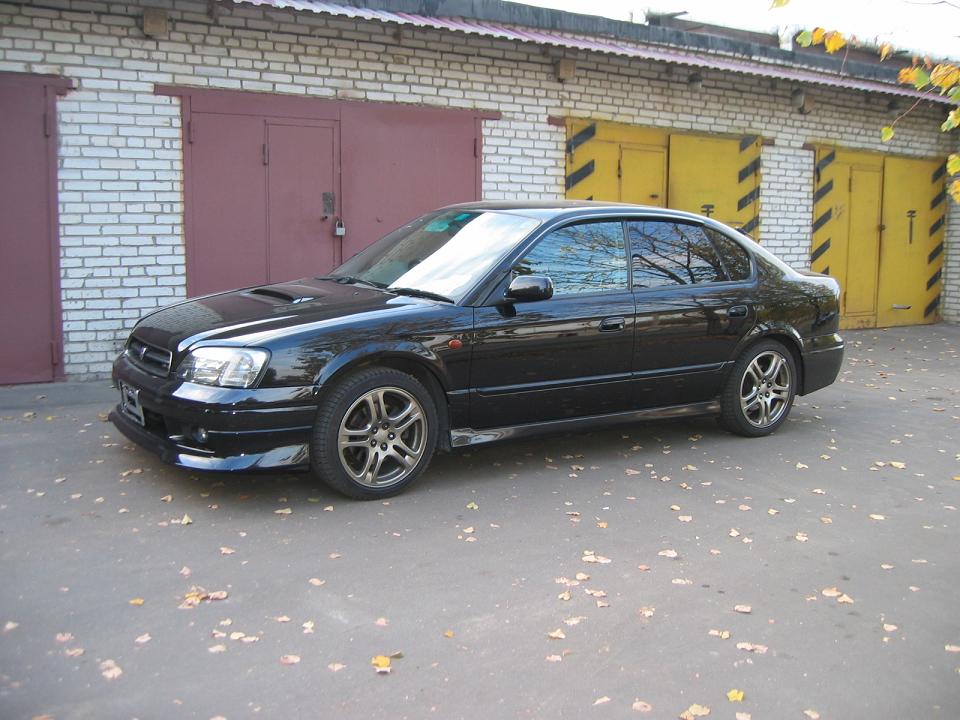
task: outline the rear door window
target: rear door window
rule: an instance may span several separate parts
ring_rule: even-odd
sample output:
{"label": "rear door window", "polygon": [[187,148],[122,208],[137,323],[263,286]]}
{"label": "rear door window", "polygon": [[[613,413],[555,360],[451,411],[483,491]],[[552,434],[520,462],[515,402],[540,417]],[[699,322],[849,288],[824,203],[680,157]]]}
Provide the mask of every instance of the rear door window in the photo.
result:
{"label": "rear door window", "polygon": [[627,224],[631,258],[631,267],[634,289],[680,285],[689,285],[727,281],[727,277],[717,249],[700,225],[662,220],[631,221]]}
{"label": "rear door window", "polygon": [[749,254],[741,245],[719,232],[711,228],[705,228],[705,231],[715,244],[721,257],[729,279],[735,281],[741,281],[749,279],[752,273],[752,268]]}

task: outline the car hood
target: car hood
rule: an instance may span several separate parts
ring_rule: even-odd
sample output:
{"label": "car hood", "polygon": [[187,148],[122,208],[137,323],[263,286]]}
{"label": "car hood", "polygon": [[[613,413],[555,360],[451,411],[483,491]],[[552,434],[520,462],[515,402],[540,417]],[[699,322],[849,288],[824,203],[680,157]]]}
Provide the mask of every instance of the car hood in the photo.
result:
{"label": "car hood", "polygon": [[382,311],[401,311],[412,304],[423,305],[424,300],[398,296],[362,285],[345,284],[325,279],[305,279],[292,282],[252,287],[198,298],[167,307],[144,317],[135,328],[133,334],[142,341],[179,353],[201,340],[236,340],[253,335],[260,336],[295,326]]}

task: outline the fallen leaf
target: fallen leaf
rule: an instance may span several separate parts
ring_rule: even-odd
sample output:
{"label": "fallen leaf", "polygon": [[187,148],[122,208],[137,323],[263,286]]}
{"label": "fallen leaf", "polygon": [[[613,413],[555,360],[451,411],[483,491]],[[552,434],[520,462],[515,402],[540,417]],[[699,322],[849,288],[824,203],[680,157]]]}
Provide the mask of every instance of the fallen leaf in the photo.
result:
{"label": "fallen leaf", "polygon": [[882,627],[885,632],[893,632],[897,630],[898,626],[894,624],[886,623],[884,623]]}
{"label": "fallen leaf", "polygon": [[808,541],[808,537],[806,533],[802,532],[797,532],[796,536],[795,534],[795,539],[800,542],[806,542]]}
{"label": "fallen leaf", "polygon": [[303,622],[302,627],[305,634],[310,634],[314,633],[314,629],[315,625],[314,621],[310,620]]}
{"label": "fallen leaf", "polygon": [[595,706],[604,704],[609,703],[611,699],[607,696],[603,696],[596,699],[593,704]]}
{"label": "fallen leaf", "polygon": [[568,589],[558,595],[558,599],[562,600],[563,601],[568,601],[571,599],[571,595]]}
{"label": "fallen leaf", "polygon": [[642,617],[649,618],[654,616],[656,609],[655,607],[644,606],[639,609],[639,612]]}
{"label": "fallen leaf", "polygon": [[658,552],[658,556],[666,557],[667,558],[674,559],[678,557],[677,551],[670,549],[665,549]]}
{"label": "fallen leaf", "polygon": [[144,644],[148,642],[153,638],[151,636],[148,632],[137,637],[134,641],[138,644]]}
{"label": "fallen leaf", "polygon": [[739,649],[758,654],[766,654],[768,647],[764,645],[745,642],[741,642],[736,644],[737,649]]}
{"label": "fallen leaf", "polygon": [[854,604],[854,600],[851,597],[844,593],[837,598],[837,603],[848,604]]}
{"label": "fallen leaf", "polygon": [[553,639],[565,639],[566,637],[565,633],[559,628],[554,630],[547,633],[548,638]]}
{"label": "fallen leaf", "polygon": [[808,709],[803,711],[804,715],[811,720],[820,720],[820,715],[818,711]]}
{"label": "fallen leaf", "polygon": [[184,514],[180,521],[179,521],[181,525],[188,525],[193,523],[192,519],[188,514]]}
{"label": "fallen leaf", "polygon": [[324,585],[326,581],[315,577],[309,579],[309,583],[314,586],[319,587]]}
{"label": "fallen leaf", "polygon": [[334,673],[338,672],[346,667],[344,664],[338,662],[328,663],[328,669]]}
{"label": "fallen leaf", "polygon": [[280,615],[282,616],[276,616],[271,619],[274,619],[276,622],[281,623],[286,623],[290,622],[290,618],[289,617],[285,615]]}
{"label": "fallen leaf", "polygon": [[235,549],[228,547],[224,546],[220,546],[220,553],[223,555],[231,555],[235,553]]}
{"label": "fallen leaf", "polygon": [[583,620],[587,619],[586,616],[575,616],[567,618],[562,622],[569,626],[574,626],[579,624]]}
{"label": "fallen leaf", "polygon": [[879,521],[887,519],[885,518],[887,517],[881,514],[870,514],[869,517],[870,519]]}
{"label": "fallen leaf", "polygon": [[284,665],[293,665],[299,663],[301,659],[299,655],[288,654],[286,655],[282,655],[279,659],[280,663]]}
{"label": "fallen leaf", "polygon": [[610,559],[601,555],[597,555],[592,552],[585,552],[582,558],[581,558],[583,562],[605,564],[611,563]]}
{"label": "fallen leaf", "polygon": [[378,655],[371,658],[371,662],[377,673],[386,674],[391,672],[391,658],[383,655]]}
{"label": "fallen leaf", "polygon": [[339,559],[343,556],[339,553],[335,552],[328,554],[328,558],[331,559],[336,560],[334,559]]}
{"label": "fallen leaf", "polygon": [[822,589],[821,593],[824,597],[833,598],[839,597],[842,593],[835,587],[829,587]]}
{"label": "fallen leaf", "polygon": [[956,653],[960,653],[960,645],[947,644],[945,647],[945,652]]}
{"label": "fallen leaf", "polygon": [[384,617],[379,617],[375,622],[375,624],[382,627],[386,627],[389,623],[389,621]]}
{"label": "fallen leaf", "polygon": [[605,521],[600,521],[598,520],[596,524],[597,528],[601,529],[605,529],[608,527],[608,523]]}
{"label": "fallen leaf", "polygon": [[545,657],[545,661],[554,663],[561,662],[563,658],[561,655],[553,654]]}
{"label": "fallen leaf", "polygon": [[651,712],[653,708],[651,704],[647,702],[639,700],[635,700],[631,707],[633,711],[645,713]]}
{"label": "fallen leaf", "polygon": [[751,714],[746,712],[737,712],[735,715],[735,720],[752,720]]}
{"label": "fallen leaf", "polygon": [[797,462],[796,464],[796,468],[799,469],[808,469],[808,465],[805,464],[801,462]]}
{"label": "fallen leaf", "polygon": [[145,601],[143,598],[137,597],[128,601],[130,605],[137,606],[141,606],[143,605]]}
{"label": "fallen leaf", "polygon": [[577,572],[575,576],[576,580],[581,581],[585,581],[589,580],[591,576],[589,574],[581,572]]}
{"label": "fallen leaf", "polygon": [[168,494],[160,498],[162,502],[168,502],[166,503],[172,502],[173,498],[173,496]]}
{"label": "fallen leaf", "polygon": [[226,646],[222,644],[218,644],[208,648],[208,652],[215,654],[221,653],[226,651]]}
{"label": "fallen leaf", "polygon": [[742,604],[734,606],[734,610],[739,613],[748,614],[752,613],[752,607],[749,605],[745,605]]}
{"label": "fallen leaf", "polygon": [[288,507],[287,508],[283,508],[274,510],[274,514],[287,515],[291,514],[292,513],[292,509]]}
{"label": "fallen leaf", "polygon": [[736,689],[732,689],[727,692],[727,697],[730,702],[742,702],[744,698],[744,691]]}
{"label": "fallen leaf", "polygon": [[688,515],[681,515],[677,518],[679,522],[684,522],[688,523],[692,521],[692,516]]}
{"label": "fallen leaf", "polygon": [[226,599],[228,596],[228,591],[222,590],[214,591],[208,594],[207,599],[210,601],[217,601]]}
{"label": "fallen leaf", "polygon": [[690,585],[694,582],[692,580],[684,578],[674,578],[671,582],[675,585]]}
{"label": "fallen leaf", "polygon": [[726,630],[720,630],[712,629],[708,631],[708,635],[722,639],[728,639],[730,636],[730,631]]}
{"label": "fallen leaf", "polygon": [[334,510],[334,506],[332,505],[328,505],[323,508],[324,513],[325,512],[333,512]]}
{"label": "fallen leaf", "polygon": [[692,704],[687,710],[680,714],[681,720],[691,720],[694,718],[706,716],[710,714],[710,709],[708,706],[704,706],[697,704]]}
{"label": "fallen leaf", "polygon": [[443,632],[444,637],[451,638],[453,638],[455,634],[453,630],[448,629]]}
{"label": "fallen leaf", "polygon": [[890,460],[889,465],[897,469],[904,469],[906,468],[906,464],[902,462],[898,461],[891,461]]}
{"label": "fallen leaf", "polygon": [[467,509],[476,510],[480,509],[479,508],[479,507],[475,502],[471,501],[466,506]]}
{"label": "fallen leaf", "polygon": [[3,632],[9,632],[19,627],[19,623],[11,621],[7,621],[4,626]]}
{"label": "fallen leaf", "polygon": [[121,676],[123,672],[121,668],[111,658],[100,662],[99,668],[103,677],[109,680],[115,679]]}
{"label": "fallen leaf", "polygon": [[55,636],[56,641],[59,643],[64,643],[69,642],[75,638],[72,633],[66,632],[68,633],[57,633]]}

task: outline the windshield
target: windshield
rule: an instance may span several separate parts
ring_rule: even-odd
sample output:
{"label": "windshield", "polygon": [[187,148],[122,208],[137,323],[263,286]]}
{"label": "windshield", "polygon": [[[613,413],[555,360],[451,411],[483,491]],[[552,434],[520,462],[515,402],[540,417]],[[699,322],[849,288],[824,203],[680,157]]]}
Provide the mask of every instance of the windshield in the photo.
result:
{"label": "windshield", "polygon": [[419,218],[387,235],[345,262],[330,275],[335,278],[346,277],[383,287],[413,289],[436,294],[458,301],[502,258],[540,223],[533,218],[498,212],[458,210],[454,209],[432,213]]}

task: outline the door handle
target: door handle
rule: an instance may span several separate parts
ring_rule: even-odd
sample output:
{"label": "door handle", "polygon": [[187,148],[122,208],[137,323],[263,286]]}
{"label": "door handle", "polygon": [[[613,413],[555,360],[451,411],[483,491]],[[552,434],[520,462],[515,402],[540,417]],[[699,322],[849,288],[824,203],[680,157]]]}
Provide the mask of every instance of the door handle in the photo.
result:
{"label": "door handle", "polygon": [[737,305],[729,308],[727,312],[728,317],[737,318],[746,317],[748,310],[747,306],[743,305]]}
{"label": "door handle", "polygon": [[604,332],[619,331],[623,330],[625,326],[625,317],[609,317],[601,320],[599,327],[600,331]]}

